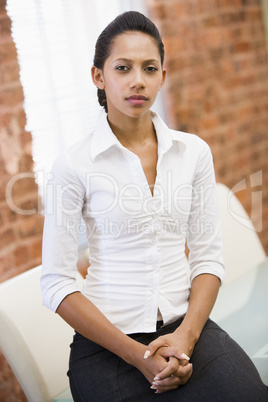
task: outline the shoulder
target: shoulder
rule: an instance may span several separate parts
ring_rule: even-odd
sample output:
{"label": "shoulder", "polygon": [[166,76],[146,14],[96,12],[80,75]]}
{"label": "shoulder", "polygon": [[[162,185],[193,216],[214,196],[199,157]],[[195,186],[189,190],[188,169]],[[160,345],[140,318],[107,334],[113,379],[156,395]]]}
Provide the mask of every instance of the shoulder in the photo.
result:
{"label": "shoulder", "polygon": [[158,133],[160,134],[160,138],[167,138],[173,141],[173,143],[181,144],[181,148],[186,151],[186,153],[210,152],[210,148],[206,142],[197,135],[195,134],[169,128],[156,112],[151,112],[152,120]]}
{"label": "shoulder", "polygon": [[175,141],[180,141],[184,143],[186,147],[194,148],[202,150],[209,150],[210,148],[208,144],[201,138],[198,135],[191,133],[181,131],[172,129],[169,129],[171,138]]}
{"label": "shoulder", "polygon": [[71,183],[81,185],[84,181],[85,174],[90,168],[91,159],[90,156],[90,145],[91,135],[88,136],[74,143],[72,147],[67,148],[57,155],[51,168],[52,178],[56,183],[67,184]]}
{"label": "shoulder", "polygon": [[93,129],[91,132],[87,134],[84,138],[74,143],[71,147],[66,150],[66,154],[69,159],[70,163],[74,163],[77,165],[83,164],[89,161],[90,157],[90,154],[92,146],[92,141]]}
{"label": "shoulder", "polygon": [[61,164],[67,168],[71,168],[75,169],[87,164],[90,159],[90,151],[91,147],[92,133],[86,136],[86,137],[75,142],[72,146],[67,148],[59,154],[55,160],[55,164],[60,166]]}
{"label": "shoulder", "polygon": [[183,148],[180,144],[179,147],[183,149],[183,154],[187,161],[189,161],[193,164],[198,164],[196,165],[210,163],[213,159],[211,150],[208,144],[201,138],[195,134],[170,129],[170,135],[174,142],[172,143],[183,144]]}

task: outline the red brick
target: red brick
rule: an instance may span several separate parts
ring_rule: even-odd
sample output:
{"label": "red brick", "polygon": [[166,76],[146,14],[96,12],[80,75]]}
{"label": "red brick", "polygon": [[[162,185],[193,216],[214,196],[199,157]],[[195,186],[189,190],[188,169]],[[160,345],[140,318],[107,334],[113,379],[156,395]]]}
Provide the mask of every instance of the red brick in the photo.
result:
{"label": "red brick", "polygon": [[256,8],[248,8],[246,14],[247,21],[248,20],[252,21],[250,22],[261,21],[262,23],[262,11],[260,7]]}
{"label": "red brick", "polygon": [[1,64],[4,63],[17,60],[17,52],[16,47],[13,41],[10,38],[10,41],[6,43],[0,43],[0,62]]}
{"label": "red brick", "polygon": [[[17,109],[15,113],[14,113],[17,119],[20,126],[20,127],[25,128],[26,122],[26,115],[24,110],[21,106],[21,108]],[[24,136],[24,131],[23,134]],[[30,134],[29,132],[28,134]]]}
{"label": "red brick", "polygon": [[233,51],[236,53],[240,53],[247,52],[249,51],[251,47],[250,43],[246,42],[240,42],[233,45]]}
{"label": "red brick", "polygon": [[30,246],[31,257],[34,261],[39,260],[41,259],[42,249],[42,237],[41,237],[38,239],[33,241]]}
{"label": "red brick", "polygon": [[0,351],[0,370],[2,374],[0,378],[0,402],[28,402],[22,390],[9,365],[4,357]]}
{"label": "red brick", "polygon": [[32,237],[34,237],[37,235],[41,235],[43,230],[43,219],[41,216],[37,215],[32,215],[34,216],[25,217],[24,216],[18,224],[18,232],[21,239]]}
{"label": "red brick", "polygon": [[11,270],[14,265],[14,256],[9,253],[5,253],[7,254],[0,257],[0,282],[2,282],[6,279],[5,276],[6,273],[10,273]]}
{"label": "red brick", "polygon": [[19,69],[17,62],[12,62],[10,63],[4,63],[1,65],[0,66],[0,86],[7,85],[10,83],[17,82],[20,80]]}
{"label": "red brick", "polygon": [[[30,133],[26,131],[22,131],[21,138],[20,136],[20,141],[21,145],[25,152],[31,154],[32,156],[32,137],[31,133]],[[21,127],[24,127],[24,125],[21,125]]]}
{"label": "red brick", "polygon": [[176,54],[176,52],[181,51],[183,48],[183,38],[179,38],[175,36],[169,36],[165,41],[165,52],[170,54],[172,53]]}
{"label": "red brick", "polygon": [[178,2],[175,2],[174,7],[174,13],[173,15],[179,20],[184,17],[185,13],[185,8],[183,4]]}
{"label": "red brick", "polygon": [[14,106],[18,104],[18,103],[22,103],[24,99],[23,90],[19,81],[12,87],[10,87],[0,92],[0,107],[3,106]]}
{"label": "red brick", "polygon": [[8,245],[14,242],[15,240],[15,233],[13,228],[7,227],[9,228],[3,227],[5,228],[1,228],[0,235],[0,250],[2,250]]}
{"label": "red brick", "polygon": [[30,256],[29,247],[24,245],[20,246],[18,246],[14,251],[15,262],[16,266],[20,266],[25,264],[29,262],[30,258]]}
{"label": "red brick", "polygon": [[212,129],[216,127],[217,127],[219,122],[217,117],[213,116],[211,116],[209,117],[203,118],[200,122],[202,127],[206,130]]}
{"label": "red brick", "polygon": [[26,216],[30,215],[34,215],[41,212],[42,208],[41,200],[39,198],[37,192],[27,194],[27,198],[24,197],[21,199],[16,200],[15,204],[17,209],[17,216],[23,215]]}
{"label": "red brick", "polygon": [[24,196],[28,193],[37,193],[37,183],[36,185],[34,174],[30,171],[22,171],[21,173],[17,175],[12,177],[12,181],[9,182],[9,189],[11,193],[11,195],[13,199],[17,199]]}
{"label": "red brick", "polygon": [[2,384],[0,382],[0,400],[3,402],[10,402],[10,390],[8,385]]}
{"label": "red brick", "polygon": [[6,203],[3,206],[2,204],[0,208],[3,213],[4,217],[3,216],[3,221],[8,225],[13,223],[17,220],[18,216],[16,212],[12,211]]}
{"label": "red brick", "polygon": [[205,28],[209,27],[209,28],[218,26],[219,24],[219,20],[218,16],[214,15],[211,15],[203,19],[202,23]]}
{"label": "red brick", "polygon": [[28,172],[33,170],[33,162],[32,155],[27,154],[23,154],[22,158],[20,159],[19,168],[19,169],[22,173],[23,171]]}
{"label": "red brick", "polygon": [[9,18],[8,17],[4,18],[0,18],[0,40],[2,40],[6,38],[6,37],[10,38],[11,34],[11,22]]}
{"label": "red brick", "polygon": [[6,15],[6,0],[0,0],[0,16]]}
{"label": "red brick", "polygon": [[[6,111],[1,108],[0,109],[0,127],[6,127],[9,123],[10,125],[11,117],[11,113],[6,112]],[[0,91],[1,93],[1,88]]]}

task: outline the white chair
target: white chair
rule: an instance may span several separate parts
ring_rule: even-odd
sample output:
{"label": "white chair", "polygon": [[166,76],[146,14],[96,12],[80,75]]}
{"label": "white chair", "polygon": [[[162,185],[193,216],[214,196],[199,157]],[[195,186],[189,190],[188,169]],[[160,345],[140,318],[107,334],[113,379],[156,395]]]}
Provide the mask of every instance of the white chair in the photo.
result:
{"label": "white chair", "polygon": [[[0,347],[30,402],[49,402],[55,398],[69,387],[66,373],[68,369],[69,346],[72,341],[73,329],[61,319],[58,315],[53,313],[43,306],[40,287],[40,280],[41,265],[0,284]],[[77,281],[83,281],[80,273]]]}
{"label": "white chair", "polygon": [[[259,238],[249,217],[243,206],[232,191],[228,187],[221,183],[217,183],[218,198],[222,223],[223,253],[223,257],[226,269],[226,276],[217,301],[211,314],[211,318],[218,321],[224,318],[240,308],[246,303],[252,291],[255,281],[255,277],[257,272],[256,268],[267,258]],[[225,286],[233,282],[239,284],[239,278],[246,274],[248,279],[244,284],[243,288],[239,287],[236,291],[234,303],[234,295],[230,295],[228,289],[236,286],[235,284],[229,287]]]}
{"label": "white chair", "polygon": [[217,188],[219,204],[222,222],[223,250],[223,256],[226,267],[226,275],[224,283],[226,284],[234,280],[252,268],[255,267],[264,261],[266,257],[263,247],[252,223],[247,213],[241,203],[232,191],[228,187],[221,183],[217,183]]}
{"label": "white chair", "polygon": [[264,382],[268,385],[268,371],[267,367],[268,355],[268,324],[267,315],[268,293],[268,260],[252,223],[241,203],[229,188],[222,184],[217,183],[217,187],[222,224],[223,248],[223,256],[226,268],[226,278],[220,290],[216,303],[210,316],[238,342],[250,357],[256,366]]}

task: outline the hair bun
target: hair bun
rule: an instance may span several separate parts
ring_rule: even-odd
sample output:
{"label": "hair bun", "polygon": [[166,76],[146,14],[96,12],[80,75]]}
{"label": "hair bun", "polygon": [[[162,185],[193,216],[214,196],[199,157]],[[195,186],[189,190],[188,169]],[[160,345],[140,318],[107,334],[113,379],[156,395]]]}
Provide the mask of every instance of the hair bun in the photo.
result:
{"label": "hair bun", "polygon": [[99,104],[105,108],[106,114],[108,111],[107,100],[105,90],[103,89],[98,89],[97,93],[98,97]]}

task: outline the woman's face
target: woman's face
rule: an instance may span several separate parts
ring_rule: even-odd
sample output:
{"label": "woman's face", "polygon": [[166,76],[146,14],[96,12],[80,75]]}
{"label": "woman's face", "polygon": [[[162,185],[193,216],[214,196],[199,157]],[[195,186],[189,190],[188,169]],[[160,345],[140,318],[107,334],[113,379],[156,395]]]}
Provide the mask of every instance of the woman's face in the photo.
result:
{"label": "woman's face", "polygon": [[139,32],[126,32],[118,36],[114,39],[109,57],[106,59],[103,70],[99,70],[95,68],[95,76],[98,80],[97,86],[101,89],[105,89],[108,107],[108,114],[110,119],[116,119],[123,115],[134,118],[138,118],[145,115],[149,110],[156,98],[158,92],[163,85],[165,80],[166,71],[162,69],[159,51],[156,43],[149,35]]}

